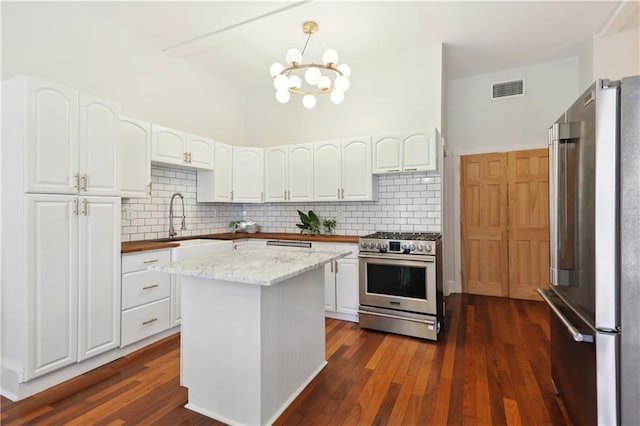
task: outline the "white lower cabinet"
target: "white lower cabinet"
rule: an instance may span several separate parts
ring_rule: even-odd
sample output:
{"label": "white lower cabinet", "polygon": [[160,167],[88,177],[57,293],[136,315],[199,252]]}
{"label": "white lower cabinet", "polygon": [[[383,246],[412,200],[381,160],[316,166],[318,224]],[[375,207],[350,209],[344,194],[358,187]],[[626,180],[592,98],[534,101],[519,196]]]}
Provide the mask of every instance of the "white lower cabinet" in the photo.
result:
{"label": "white lower cabinet", "polygon": [[313,248],[332,250],[337,249],[346,249],[353,252],[348,256],[329,263],[325,265],[325,315],[328,317],[356,322],[358,321],[359,291],[359,285],[358,246],[355,244],[341,243],[337,244],[323,243],[313,243]]}
{"label": "white lower cabinet", "polygon": [[147,266],[158,264],[169,263],[171,259],[170,249],[163,249],[122,255],[122,288],[121,321],[122,331],[121,346],[123,347],[152,335],[168,329],[173,325],[171,321],[171,275],[167,273],[146,270]]}

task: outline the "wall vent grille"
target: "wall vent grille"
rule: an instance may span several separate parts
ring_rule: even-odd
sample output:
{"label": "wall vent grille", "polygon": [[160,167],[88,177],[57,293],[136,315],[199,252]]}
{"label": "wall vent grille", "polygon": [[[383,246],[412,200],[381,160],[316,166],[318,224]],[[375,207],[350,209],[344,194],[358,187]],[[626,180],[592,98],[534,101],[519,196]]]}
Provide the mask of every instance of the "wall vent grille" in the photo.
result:
{"label": "wall vent grille", "polygon": [[500,99],[510,97],[519,96],[523,96],[525,93],[524,83],[524,79],[517,79],[519,80],[514,80],[502,82],[492,83],[492,95],[491,99]]}

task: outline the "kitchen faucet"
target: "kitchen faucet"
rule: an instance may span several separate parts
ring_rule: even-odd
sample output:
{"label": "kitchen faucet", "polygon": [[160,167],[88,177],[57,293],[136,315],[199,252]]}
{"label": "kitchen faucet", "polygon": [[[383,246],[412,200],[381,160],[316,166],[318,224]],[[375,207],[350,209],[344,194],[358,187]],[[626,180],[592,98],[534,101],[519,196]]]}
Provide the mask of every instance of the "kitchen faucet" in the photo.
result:
{"label": "kitchen faucet", "polygon": [[173,210],[173,204],[175,197],[180,197],[182,204],[182,213],[181,230],[186,230],[186,220],[184,204],[184,196],[180,193],[174,193],[171,198],[170,204],[169,215],[169,238],[173,238],[178,234],[174,227],[173,222],[174,215]]}

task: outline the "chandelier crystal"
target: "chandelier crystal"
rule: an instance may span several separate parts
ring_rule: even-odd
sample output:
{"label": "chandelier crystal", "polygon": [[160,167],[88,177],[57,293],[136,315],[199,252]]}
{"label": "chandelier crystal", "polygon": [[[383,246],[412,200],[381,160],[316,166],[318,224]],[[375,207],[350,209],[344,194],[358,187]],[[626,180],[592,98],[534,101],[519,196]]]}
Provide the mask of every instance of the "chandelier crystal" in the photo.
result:
{"label": "chandelier crystal", "polygon": [[338,104],[343,103],[345,91],[349,90],[351,70],[349,66],[345,64],[338,65],[339,54],[333,49],[326,49],[322,56],[322,62],[313,62],[303,63],[303,57],[311,38],[319,29],[318,24],[312,21],[304,22],[302,29],[308,36],[302,50],[294,48],[290,49],[285,53],[286,65],[275,63],[271,65],[270,72],[276,92],[276,100],[281,103],[287,103],[291,97],[291,93],[301,95],[303,105],[309,109],[314,108],[317,101],[316,96],[328,94],[333,103]]}

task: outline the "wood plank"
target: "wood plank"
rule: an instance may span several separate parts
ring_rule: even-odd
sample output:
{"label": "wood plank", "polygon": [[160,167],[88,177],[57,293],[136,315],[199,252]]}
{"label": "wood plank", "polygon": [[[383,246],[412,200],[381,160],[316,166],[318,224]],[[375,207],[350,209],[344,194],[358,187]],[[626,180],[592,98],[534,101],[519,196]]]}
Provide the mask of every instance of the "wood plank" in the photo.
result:
{"label": "wood plank", "polygon": [[[434,342],[362,329],[355,324],[330,319],[326,321],[327,336],[333,343],[327,366],[300,394],[275,423],[279,425],[332,425],[347,424],[428,425],[443,424],[483,425],[487,424],[530,425],[545,424],[570,425],[565,408],[551,387],[548,346],[548,310],[543,303],[472,295],[452,295],[447,298],[446,318],[438,342]],[[188,391],[179,385],[179,337],[175,336],[15,404],[2,397],[2,424],[67,424],[217,425],[221,423],[184,408]]]}

